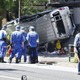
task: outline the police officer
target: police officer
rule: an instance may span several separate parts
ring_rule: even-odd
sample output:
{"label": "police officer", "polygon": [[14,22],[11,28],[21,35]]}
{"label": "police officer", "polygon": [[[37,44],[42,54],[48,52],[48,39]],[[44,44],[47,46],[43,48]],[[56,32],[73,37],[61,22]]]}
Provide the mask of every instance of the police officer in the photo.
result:
{"label": "police officer", "polygon": [[29,46],[29,51],[30,59],[30,63],[34,63],[38,62],[38,56],[37,45],[39,42],[39,37],[38,33],[34,31],[34,27],[32,26],[30,26],[29,29],[29,31],[27,35],[27,39]]}
{"label": "police officer", "polygon": [[0,62],[5,62],[4,59],[6,52],[7,45],[6,42],[6,37],[7,35],[6,31],[7,27],[6,25],[3,25],[1,30],[0,31]]}
{"label": "police officer", "polygon": [[12,61],[12,57],[13,59],[15,55],[16,57],[16,63],[19,63],[20,58],[21,60],[22,52],[22,48],[24,48],[23,37],[21,32],[20,31],[20,26],[18,24],[16,27],[16,31],[12,32],[11,37],[10,43],[12,47],[12,53],[10,55],[10,64]]}
{"label": "police officer", "polygon": [[77,53],[79,61],[78,62],[78,75],[80,75],[80,33],[76,34],[74,41],[74,53]]}
{"label": "police officer", "polygon": [[22,32],[24,43],[24,49],[22,49],[22,53],[24,57],[24,62],[26,62],[27,57],[26,53],[27,55],[27,42],[26,38],[27,36],[27,32],[26,32],[24,27],[21,27],[20,31]]}

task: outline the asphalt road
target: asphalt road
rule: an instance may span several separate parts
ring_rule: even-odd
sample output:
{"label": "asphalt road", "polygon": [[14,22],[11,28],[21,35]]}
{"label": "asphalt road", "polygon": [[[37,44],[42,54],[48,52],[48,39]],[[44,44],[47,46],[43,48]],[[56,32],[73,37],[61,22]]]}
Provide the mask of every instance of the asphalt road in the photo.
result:
{"label": "asphalt road", "polygon": [[27,77],[27,80],[80,80],[80,75],[77,75],[77,69],[73,68],[72,69],[70,68],[64,67],[66,68],[57,66],[42,64],[28,64],[24,63],[26,64],[22,63],[18,64],[10,63],[12,64],[6,63],[0,63],[0,80],[21,80],[21,76],[24,75],[28,76]]}

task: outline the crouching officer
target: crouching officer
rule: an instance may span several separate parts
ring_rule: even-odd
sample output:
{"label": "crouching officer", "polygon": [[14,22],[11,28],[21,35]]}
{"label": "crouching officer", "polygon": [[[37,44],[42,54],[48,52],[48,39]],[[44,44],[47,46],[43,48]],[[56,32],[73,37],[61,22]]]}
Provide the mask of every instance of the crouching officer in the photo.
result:
{"label": "crouching officer", "polygon": [[30,63],[34,63],[38,62],[38,56],[37,45],[39,42],[39,37],[38,33],[34,31],[34,27],[32,26],[30,26],[29,29],[29,31],[27,35],[27,39],[29,47],[29,51],[30,59]]}
{"label": "crouching officer", "polygon": [[78,57],[78,75],[80,75],[80,33],[79,33],[75,36],[74,43],[74,53],[77,53]]}
{"label": "crouching officer", "polygon": [[12,57],[13,59],[15,55],[16,57],[16,63],[19,63],[20,58],[21,60],[22,52],[22,48],[24,48],[23,37],[21,32],[20,31],[20,26],[18,26],[20,25],[16,26],[16,30],[13,32],[12,31],[10,43],[12,48],[12,53],[10,55],[10,64],[12,61]]}
{"label": "crouching officer", "polygon": [[6,37],[7,35],[6,31],[7,27],[6,25],[3,25],[1,30],[0,31],[0,62],[5,62],[4,59],[6,52],[7,45],[6,42]]}

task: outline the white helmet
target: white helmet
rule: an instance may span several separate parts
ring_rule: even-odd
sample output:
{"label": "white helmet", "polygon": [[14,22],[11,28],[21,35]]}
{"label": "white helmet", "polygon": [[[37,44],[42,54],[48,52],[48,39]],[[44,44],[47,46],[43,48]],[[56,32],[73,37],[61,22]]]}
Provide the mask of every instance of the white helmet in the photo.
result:
{"label": "white helmet", "polygon": [[33,30],[34,28],[35,27],[31,26],[30,25],[29,30]]}
{"label": "white helmet", "polygon": [[20,26],[18,24],[15,28],[16,30],[20,30]]}

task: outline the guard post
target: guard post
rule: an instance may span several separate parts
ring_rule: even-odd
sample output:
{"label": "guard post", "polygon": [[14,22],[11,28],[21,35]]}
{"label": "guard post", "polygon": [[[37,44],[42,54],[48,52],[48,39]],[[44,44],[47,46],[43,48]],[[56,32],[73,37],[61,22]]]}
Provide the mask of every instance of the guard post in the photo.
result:
{"label": "guard post", "polygon": [[72,53],[74,53],[74,48],[73,44],[69,44],[69,63],[71,61]]}

